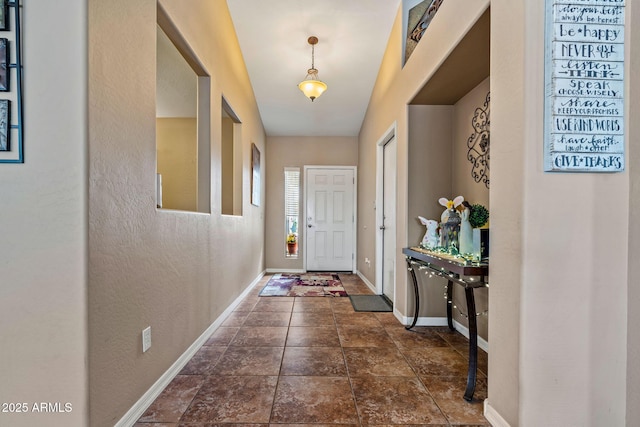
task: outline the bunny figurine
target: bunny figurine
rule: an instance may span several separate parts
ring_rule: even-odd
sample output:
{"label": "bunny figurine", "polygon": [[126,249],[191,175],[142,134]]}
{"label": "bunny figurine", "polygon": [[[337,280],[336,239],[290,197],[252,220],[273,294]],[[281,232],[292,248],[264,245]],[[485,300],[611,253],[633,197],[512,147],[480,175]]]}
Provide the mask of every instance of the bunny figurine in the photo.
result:
{"label": "bunny figurine", "polygon": [[438,222],[434,220],[429,220],[419,216],[418,218],[422,224],[426,226],[426,232],[421,242],[421,246],[428,249],[435,249],[439,245],[440,237],[438,233]]}

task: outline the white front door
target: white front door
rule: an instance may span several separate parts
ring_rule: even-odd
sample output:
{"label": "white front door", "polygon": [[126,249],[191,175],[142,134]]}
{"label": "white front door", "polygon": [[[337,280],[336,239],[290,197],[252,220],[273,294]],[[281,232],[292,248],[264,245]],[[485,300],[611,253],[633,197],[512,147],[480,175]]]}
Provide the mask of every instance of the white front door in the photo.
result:
{"label": "white front door", "polygon": [[355,187],[354,168],[307,168],[305,180],[306,186],[306,206],[305,210],[306,228],[305,250],[306,254],[306,269],[312,271],[353,271],[354,261],[354,191]]}
{"label": "white front door", "polygon": [[390,301],[394,302],[395,274],[396,248],[396,174],[397,145],[395,138],[393,138],[383,146],[383,201],[382,236],[383,241],[382,272],[382,292]]}

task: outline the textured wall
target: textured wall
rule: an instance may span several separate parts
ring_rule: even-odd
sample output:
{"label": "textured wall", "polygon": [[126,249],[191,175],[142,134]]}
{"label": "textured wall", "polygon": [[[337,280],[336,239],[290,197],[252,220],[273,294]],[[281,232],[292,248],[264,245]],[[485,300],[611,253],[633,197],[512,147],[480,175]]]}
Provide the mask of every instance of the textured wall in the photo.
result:
{"label": "textured wall", "polygon": [[[90,0],[89,5],[89,160],[91,164],[89,182],[89,310],[90,422],[92,426],[109,426],[117,422],[150,387],[263,270],[264,206],[256,207],[249,204],[250,145],[254,143],[264,152],[264,132],[225,1],[191,0],[188,7],[174,0],[160,2],[204,67],[211,75],[211,214],[191,213],[155,209],[156,142],[155,137],[156,115],[155,95],[156,1]],[[220,164],[221,100],[222,92],[243,122],[242,154],[243,158],[244,204],[243,217],[221,216]],[[141,330],[151,325],[153,346],[144,355],[141,350]],[[113,63],[124,64],[114,73]]]}
{"label": "textured wall", "polygon": [[300,225],[304,224],[304,165],[357,166],[357,138],[353,137],[267,137],[267,156],[269,160],[266,173],[266,190],[268,194],[266,217],[265,246],[265,257],[266,267],[270,269],[289,269],[302,270],[305,253],[304,248],[303,233],[299,232],[299,255],[297,259],[286,258],[284,254],[285,246],[284,199],[284,167],[300,167],[300,187]]}

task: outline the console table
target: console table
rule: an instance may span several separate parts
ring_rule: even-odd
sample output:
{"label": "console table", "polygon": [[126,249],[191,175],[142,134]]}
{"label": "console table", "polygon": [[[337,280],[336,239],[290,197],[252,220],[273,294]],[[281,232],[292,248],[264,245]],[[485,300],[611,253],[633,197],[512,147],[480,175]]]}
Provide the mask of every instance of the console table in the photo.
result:
{"label": "console table", "polygon": [[487,281],[490,265],[486,262],[471,262],[445,254],[431,251],[417,247],[411,247],[403,249],[414,286],[415,305],[414,316],[411,326],[406,326],[407,331],[416,325],[419,309],[419,288],[416,275],[416,269],[421,270],[425,269],[440,277],[447,279],[447,318],[449,329],[454,330],[452,318],[452,303],[453,283],[461,285],[465,291],[469,328],[469,362],[467,382],[464,399],[468,401],[472,400],[476,384],[478,359],[477,354],[477,327],[474,289],[488,286]]}

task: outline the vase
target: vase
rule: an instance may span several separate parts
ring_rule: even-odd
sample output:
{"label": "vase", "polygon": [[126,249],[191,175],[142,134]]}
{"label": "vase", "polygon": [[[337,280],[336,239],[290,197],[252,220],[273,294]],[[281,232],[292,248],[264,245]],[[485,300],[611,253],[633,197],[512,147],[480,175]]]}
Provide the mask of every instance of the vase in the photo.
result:
{"label": "vase", "polygon": [[472,228],[470,224],[469,219],[470,210],[467,208],[462,211],[461,218],[459,237],[459,250],[460,254],[472,254],[473,250],[473,235]]}
{"label": "vase", "polygon": [[472,253],[475,260],[480,260],[488,258],[489,254],[489,228],[474,228],[472,232],[473,238],[473,249]]}
{"label": "vase", "polygon": [[293,242],[295,243],[287,243],[287,248],[289,256],[290,255],[297,255],[298,247],[296,246],[298,246],[297,242]]}

